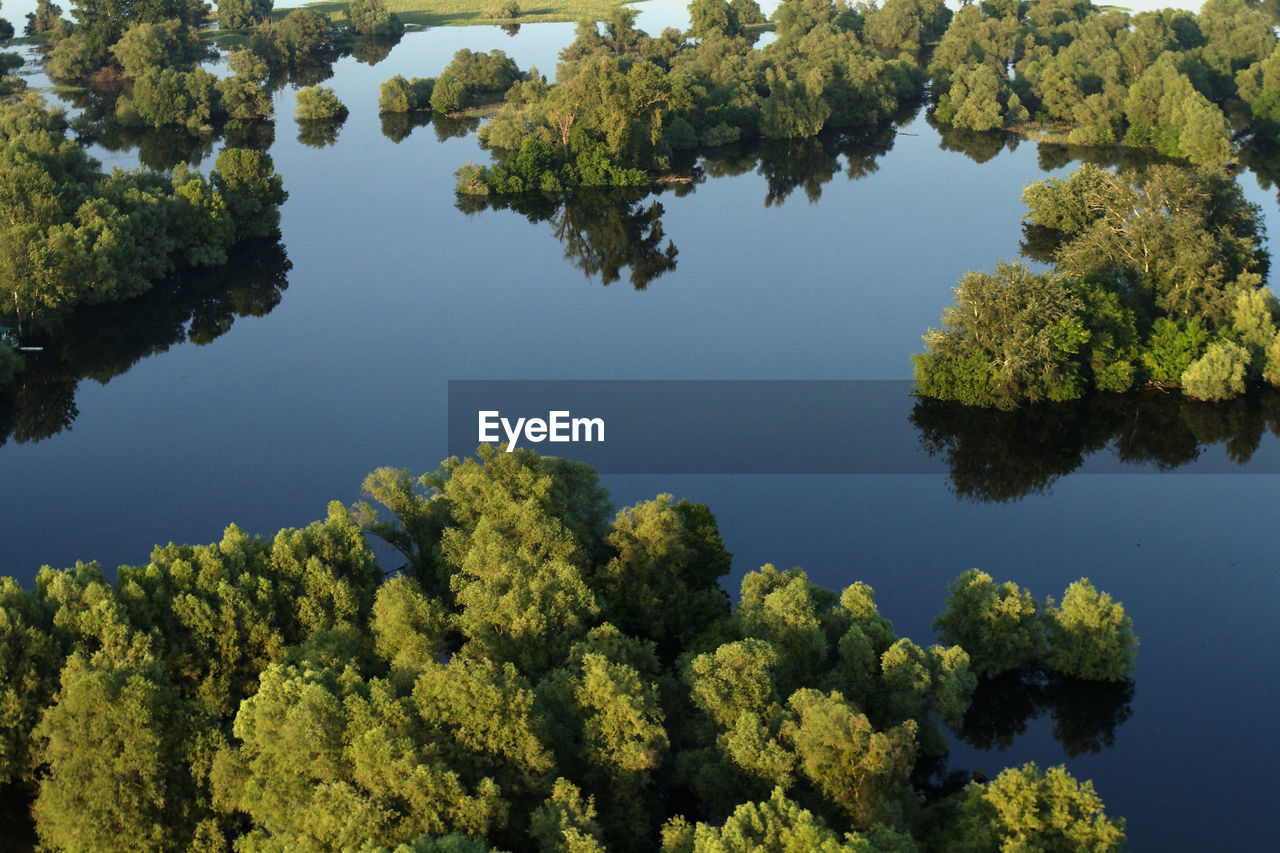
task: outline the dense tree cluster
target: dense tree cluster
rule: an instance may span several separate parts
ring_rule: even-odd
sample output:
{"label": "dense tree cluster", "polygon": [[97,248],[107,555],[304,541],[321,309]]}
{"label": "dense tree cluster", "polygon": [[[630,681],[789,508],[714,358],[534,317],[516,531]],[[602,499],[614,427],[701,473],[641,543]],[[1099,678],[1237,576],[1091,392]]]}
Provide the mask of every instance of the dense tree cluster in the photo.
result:
{"label": "dense tree cluster", "polygon": [[993,274],[970,272],[956,288],[956,304],[943,313],[943,328],[925,335],[926,352],[914,358],[920,394],[975,405],[1009,408],[1028,402],[1075,399],[1090,389],[1123,392],[1145,382],[1179,386],[1198,399],[1217,400],[1243,393],[1248,383],[1280,384],[1280,304],[1264,284],[1269,265],[1260,210],[1245,200],[1237,183],[1225,171],[1158,165],[1141,170],[1110,171],[1087,164],[1068,177],[1031,184],[1023,193],[1028,208],[1024,254],[1055,265],[1051,272],[1034,274],[1024,265],[1000,264]]}
{"label": "dense tree cluster", "polygon": [[112,50],[133,30],[122,49],[132,60],[132,72],[140,71],[139,62],[154,61],[185,66],[204,54],[194,32],[206,22],[208,7],[200,0],[147,0],[143,2],[128,0],[72,0],[71,14],[75,23],[70,26],[56,26],[48,20],[56,16],[51,7],[38,8],[37,15],[32,21],[33,28],[46,27],[52,49],[45,65],[52,76],[64,78],[85,78],[106,67],[120,68],[125,60]]}
{"label": "dense tree cluster", "polygon": [[[459,172],[459,192],[475,194],[567,191],[587,186],[637,184],[672,170],[681,153],[750,138],[797,139],[832,130],[867,127],[892,116],[928,90],[936,100],[935,118],[944,125],[973,132],[1039,123],[1059,131],[1075,144],[1128,144],[1201,165],[1223,165],[1233,154],[1232,118],[1263,134],[1280,116],[1273,77],[1280,81],[1280,49],[1271,15],[1243,0],[1209,0],[1199,14],[1167,10],[1133,15],[1075,0],[965,4],[955,16],[938,0],[897,0],[851,7],[824,0],[785,0],[772,15],[778,38],[760,50],[746,24],[762,17],[752,1],[698,0],[690,4],[691,29],[684,34],[670,28],[655,38],[634,27],[634,12],[620,8],[604,23],[582,22],[573,43],[562,51],[553,86],[532,75],[508,93],[504,109],[490,122],[485,140],[496,156],[493,167],[468,166]],[[451,83],[436,88],[437,109],[459,108],[461,87]]]}
{"label": "dense tree cluster", "polygon": [[273,9],[273,0],[218,0],[217,5],[219,22],[221,29],[244,29],[252,27],[267,19]]}
{"label": "dense tree cluster", "polygon": [[387,9],[384,0],[351,0],[348,6],[348,19],[351,27],[357,34],[387,38],[395,38],[404,33],[404,25],[399,16]]}
{"label": "dense tree cluster", "polygon": [[0,106],[0,203],[6,215],[0,233],[0,285],[15,300],[12,309],[29,321],[85,304],[123,300],[140,295],[177,267],[223,264],[234,242],[274,234],[285,192],[268,156],[257,151],[225,148],[208,179],[180,167],[169,174],[115,172],[107,175],[68,135],[64,115],[49,111],[37,96]]}
{"label": "dense tree cluster", "polygon": [[[1107,818],[1091,785],[1030,765],[946,796],[914,788],[917,760],[946,751],[941,725],[962,722],[976,681],[964,648],[922,647],[896,636],[863,582],[836,593],[812,584],[802,571],[765,568],[745,576],[736,608],[717,585],[730,561],[708,508],[662,495],[613,515],[593,471],[579,463],[483,447],[477,459],[453,460],[420,480],[387,468],[370,475],[365,490],[381,507],[331,505],[326,520],[264,540],[231,527],[214,546],[159,546],[147,565],[122,567],[112,583],[93,564],[40,572],[32,591],[0,582],[0,778],[31,783],[40,842],[52,848],[107,850],[390,850],[667,850],[880,850],[1007,849],[1018,842],[1053,849],[1068,840],[1095,850],[1119,850],[1123,823]],[[363,535],[365,528],[395,547],[407,561],[403,571],[384,578]]]}
{"label": "dense tree cluster", "polygon": [[1010,581],[998,586],[988,574],[971,568],[954,581],[946,608],[932,623],[943,642],[961,645],[969,654],[972,668],[981,677],[991,677],[1040,665],[1064,676],[1094,681],[1125,681],[1132,677],[1137,646],[1130,618],[1124,615],[1123,607],[1106,593],[1099,593],[1086,577],[1069,585],[1060,607],[1050,599],[1042,603]]}
{"label": "dense tree cluster", "polygon": [[1208,0],[1199,13],[1168,9],[1132,15],[1074,0],[1037,0],[1033,2],[995,2],[963,5],[940,41],[929,66],[939,122],[978,131],[1039,122],[1064,129],[1073,144],[1115,144],[1151,148],[1167,156],[1185,158],[1196,164],[1219,165],[1231,157],[1232,127],[1229,118],[1244,108],[1260,126],[1267,122],[1272,99],[1264,94],[1278,46],[1274,17],[1246,0]]}
{"label": "dense tree cluster", "polygon": [[[865,130],[892,116],[922,93],[926,75],[921,63],[931,41],[939,38],[951,14],[940,1],[896,0],[855,11],[825,0],[786,0],[774,14],[778,38],[762,50],[754,48],[754,36],[743,24],[762,19],[756,3],[701,0],[690,5],[692,28],[688,34],[669,28],[655,38],[634,27],[635,11],[619,7],[607,22],[580,22],[575,40],[562,51],[554,85],[531,71],[507,91],[504,107],[491,121],[481,139],[496,152],[494,167],[469,167],[459,171],[459,192],[507,194],[648,183],[651,174],[669,171],[680,153],[753,138],[805,139],[825,130]],[[444,74],[436,85],[433,102],[447,98]]]}
{"label": "dense tree cluster", "polygon": [[380,88],[379,109],[380,113],[405,113],[430,110],[432,93],[436,82],[434,78],[417,78],[407,79],[399,74],[383,82]]}

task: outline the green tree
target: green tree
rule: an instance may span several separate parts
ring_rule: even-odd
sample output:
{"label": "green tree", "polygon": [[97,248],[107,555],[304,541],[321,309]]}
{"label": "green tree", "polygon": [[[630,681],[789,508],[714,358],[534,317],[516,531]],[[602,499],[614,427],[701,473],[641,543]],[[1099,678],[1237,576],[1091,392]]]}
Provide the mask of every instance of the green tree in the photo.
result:
{"label": "green tree", "polygon": [[1142,353],[1142,361],[1151,379],[1157,382],[1178,382],[1188,367],[1202,355],[1209,336],[1199,319],[1194,317],[1180,323],[1161,316],[1155,320],[1147,343]]}
{"label": "green tree", "polygon": [[295,116],[301,121],[342,121],[347,117],[348,111],[338,98],[331,87],[312,86],[300,89],[297,91]]}
{"label": "green tree", "polygon": [[956,304],[944,310],[942,330],[930,330],[924,337],[927,352],[913,357],[918,391],[925,396],[956,400],[972,405],[1012,408],[1024,402],[1075,399],[1085,390],[1079,354],[1090,338],[1082,314],[1085,303],[1059,278],[1048,274],[1034,275],[1026,266],[999,262],[993,274],[969,272],[955,289]]}
{"label": "green tree", "polygon": [[731,556],[725,549],[714,517],[705,506],[684,501],[674,504],[670,495],[661,495],[654,500],[622,510],[614,520],[606,543],[615,554],[591,579],[608,620],[630,635],[652,639],[668,661],[720,618],[729,616],[728,600],[716,582],[729,571]]}
{"label": "green tree", "polygon": [[988,65],[983,64],[959,70],[952,79],[951,88],[938,103],[938,119],[957,127],[978,131],[986,131],[999,128],[1002,123],[1002,81]]}
{"label": "green tree", "polygon": [[412,701],[398,696],[384,681],[363,681],[355,670],[273,665],[263,672],[258,691],[241,705],[233,730],[241,746],[221,752],[212,772],[219,798],[247,813],[259,828],[236,844],[250,850],[292,849],[305,852],[359,847],[367,842],[402,844],[424,835],[437,836],[457,832],[483,838],[500,819],[503,807],[497,786],[487,778],[471,789],[439,758],[429,729],[415,713]]}
{"label": "green tree", "polygon": [[600,826],[595,820],[594,796],[583,798],[581,791],[572,783],[562,777],[555,782],[552,794],[533,814],[531,822],[531,833],[542,853],[605,853]]}
{"label": "green tree", "polygon": [[328,20],[313,10],[304,8],[298,8],[291,11],[279,24],[274,33],[274,41],[282,55],[292,64],[311,61],[331,42],[331,28]]}
{"label": "green tree", "polygon": [[415,77],[408,80],[399,74],[383,82],[380,88],[379,109],[381,113],[404,113],[429,109],[435,82],[434,78],[423,79]]}
{"label": "green tree", "polygon": [[1251,357],[1248,349],[1228,339],[1211,342],[1204,354],[1182,373],[1181,380],[1185,392],[1194,399],[1218,401],[1242,394],[1245,389],[1245,378],[1251,363]]}
{"label": "green tree", "polygon": [[960,796],[962,850],[985,850],[1096,851],[1100,853],[1119,853],[1124,843],[1124,820],[1107,818],[1101,801],[1090,782],[1080,783],[1061,766],[1042,771],[1032,762],[1017,768],[1004,769],[986,788],[972,782]]}
{"label": "green tree", "polygon": [[691,24],[688,35],[698,39],[705,39],[713,37],[731,37],[741,34],[742,27],[737,10],[726,0],[692,0],[688,6]]}
{"label": "green tree", "polygon": [[44,33],[51,33],[60,27],[65,27],[65,22],[61,23],[62,8],[50,0],[38,0],[35,11],[27,13],[27,23],[24,29],[24,33],[29,36],[35,36]]}
{"label": "green tree", "polygon": [[94,665],[78,654],[71,657],[63,670],[61,690],[35,730],[41,761],[49,766],[49,776],[42,781],[34,812],[41,842],[51,848],[78,851],[161,851],[187,846],[202,801],[189,768],[203,716],[199,704],[183,701],[156,664],[137,666]]}
{"label": "green tree", "polygon": [[273,8],[273,0],[217,0],[218,13],[220,28],[229,30],[250,28],[262,21],[267,19]]}
{"label": "green tree", "polygon": [[958,645],[969,654],[973,670],[982,677],[991,677],[1006,672],[1019,670],[1040,660],[1045,652],[1044,628],[1038,616],[1040,606],[1030,592],[1009,581],[997,587],[989,574],[971,568],[960,575],[951,586],[946,608],[931,624],[944,643]]}
{"label": "green tree", "polygon": [[360,34],[388,38],[395,38],[404,32],[404,26],[399,16],[387,9],[384,0],[350,0],[347,15],[353,29]]}
{"label": "green tree", "polygon": [[826,696],[816,690],[806,689],[795,692],[787,702],[796,717],[783,726],[782,735],[796,750],[798,768],[828,800],[843,811],[856,829],[865,830],[878,823],[894,824],[901,819],[900,800],[908,776],[914,765],[916,723],[911,721],[885,732],[876,732],[868,719],[836,692]]}
{"label": "green tree", "polygon": [[279,218],[279,206],[288,198],[281,176],[275,172],[271,158],[263,152],[240,148],[226,148],[219,154],[210,178],[222,196],[236,226],[236,238],[266,238],[278,232]]}
{"label": "green tree", "polygon": [[216,77],[200,68],[185,72],[170,68],[151,67],[138,78],[132,91],[132,103],[142,121],[151,127],[180,126],[194,129],[209,125],[220,111]]}
{"label": "green tree", "polygon": [[803,79],[788,79],[786,72],[775,68],[768,68],[767,78],[770,94],[761,104],[760,132],[764,137],[787,139],[814,136],[822,129],[831,112],[831,107],[822,97],[822,83],[820,75],[811,75]]}
{"label": "green tree", "polygon": [[202,50],[195,29],[174,19],[159,23],[139,23],[130,27],[109,50],[120,64],[126,77],[139,78],[152,68],[175,65],[186,65],[198,58]]}
{"label": "green tree", "polygon": [[1132,677],[1138,642],[1133,632],[1131,619],[1125,615],[1122,605],[1105,593],[1099,593],[1085,577],[1067,587],[1060,608],[1049,604],[1044,613],[1048,646],[1045,662],[1048,667],[1067,676],[1088,680],[1123,681]]}

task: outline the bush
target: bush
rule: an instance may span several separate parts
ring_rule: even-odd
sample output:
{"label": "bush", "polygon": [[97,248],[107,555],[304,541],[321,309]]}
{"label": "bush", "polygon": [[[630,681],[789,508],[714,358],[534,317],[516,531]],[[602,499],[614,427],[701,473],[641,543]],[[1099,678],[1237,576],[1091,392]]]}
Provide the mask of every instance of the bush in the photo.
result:
{"label": "bush", "polygon": [[318,85],[301,89],[297,92],[295,115],[297,119],[305,121],[324,121],[343,120],[348,116],[348,111],[338,98],[331,87],[322,87]]}
{"label": "bush", "polygon": [[436,112],[443,113],[455,112],[463,107],[469,100],[469,94],[464,84],[454,77],[443,77],[434,85],[430,100],[430,108]]}
{"label": "bush", "polygon": [[348,7],[348,17],[352,27],[358,34],[389,38],[396,38],[404,32],[404,25],[398,16],[388,10],[383,0],[351,0]]}
{"label": "bush", "polygon": [[409,81],[401,75],[397,75],[383,82],[380,89],[379,110],[383,113],[403,113],[430,109],[430,103],[435,81],[431,78],[413,78]]}
{"label": "bush", "polygon": [[1187,395],[1200,400],[1217,401],[1241,394],[1245,391],[1245,376],[1251,360],[1248,350],[1232,341],[1221,340],[1210,344],[1204,355],[1189,366],[1180,379]]}
{"label": "bush", "polygon": [[951,586],[945,611],[934,619],[932,625],[944,645],[960,645],[969,654],[973,671],[985,678],[1030,666],[1041,658],[1044,651],[1044,630],[1037,617],[1038,603],[1028,590],[1021,590],[1011,581],[997,587],[990,575],[975,568],[962,573]]}
{"label": "bush", "polygon": [[513,20],[519,17],[521,13],[519,3],[515,0],[499,0],[497,5],[486,10],[483,14],[485,18],[497,20]]}
{"label": "bush", "polygon": [[1125,681],[1132,677],[1138,642],[1132,627],[1132,621],[1125,613],[1121,604],[1112,600],[1109,594],[1098,592],[1086,577],[1069,585],[1060,609],[1050,604],[1045,611],[1048,641],[1047,666],[1066,676],[1088,680]]}

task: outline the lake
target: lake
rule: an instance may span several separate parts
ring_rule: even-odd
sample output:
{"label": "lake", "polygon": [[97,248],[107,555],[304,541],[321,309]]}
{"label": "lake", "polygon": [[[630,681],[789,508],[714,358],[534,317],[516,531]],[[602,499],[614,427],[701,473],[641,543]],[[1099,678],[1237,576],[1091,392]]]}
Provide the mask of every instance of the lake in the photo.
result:
{"label": "lake", "polygon": [[[194,283],[188,300],[156,306],[148,329],[88,327],[47,354],[71,367],[51,371],[39,407],[0,448],[3,522],[0,571],[28,583],[40,565],[144,563],[156,542],[215,542],[231,521],[259,535],[323,518],[327,500],[355,501],[364,475],[381,465],[434,470],[446,453],[446,382],[461,379],[909,379],[910,360],[964,272],[1018,256],[1023,185],[1075,167],[1063,151],[1028,144],[969,143],[978,163],[916,116],[864,148],[846,142],[739,154],[729,162],[704,163],[705,181],[588,211],[553,209],[539,222],[508,209],[458,210],[452,172],[468,160],[488,161],[472,133],[428,123],[396,142],[384,134],[376,106],[379,83],[396,74],[435,76],[457,48],[499,49],[550,74],[573,25],[525,25],[514,38],[491,26],[411,32],[376,66],[344,57],[328,81],[351,112],[333,145],[319,149],[298,142],[291,86],[277,93],[273,158],[291,196],[282,209],[283,257],[247,258],[230,281]],[[1056,598],[1081,575],[1123,602],[1141,640],[1134,694],[1110,747],[1068,758],[1044,714],[1001,751],[981,751],[955,740],[952,768],[1063,763],[1077,778],[1093,780],[1110,813],[1126,817],[1131,849],[1261,849],[1278,831],[1271,771],[1280,756],[1269,718],[1280,697],[1274,614],[1280,607],[1280,582],[1271,561],[1280,550],[1275,420],[1257,417],[1258,449],[1245,465],[1166,467],[1151,463],[1119,475],[1060,466],[1036,488],[998,490],[996,502],[944,475],[778,476],[608,476],[605,480],[619,508],[664,491],[709,504],[735,560],[730,588],[761,563],[804,567],[815,582],[834,587],[865,579],[898,632],[926,645],[951,580],[971,566]],[[633,287],[630,266],[606,283],[599,259],[647,257],[624,235],[653,236],[653,215],[677,251],[674,266]],[[1278,234],[1276,191],[1245,172],[1241,184]],[[646,4],[639,23],[652,32],[677,19],[678,5]],[[94,150],[106,165],[137,165],[138,149]],[[1231,444],[1205,446],[1203,457],[1223,460]],[[199,161],[209,169],[216,144]]]}

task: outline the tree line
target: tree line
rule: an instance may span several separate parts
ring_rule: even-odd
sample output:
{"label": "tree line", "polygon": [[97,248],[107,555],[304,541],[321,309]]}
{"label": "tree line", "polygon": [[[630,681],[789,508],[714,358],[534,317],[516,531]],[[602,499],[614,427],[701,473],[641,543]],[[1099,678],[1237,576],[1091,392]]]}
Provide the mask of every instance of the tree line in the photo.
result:
{"label": "tree line", "polygon": [[[1082,581],[1070,587],[1060,608],[1038,609],[1025,592],[972,571],[960,577],[937,624],[944,645],[924,647],[896,634],[864,582],[837,592],[813,584],[802,570],[765,567],[744,577],[736,604],[718,587],[731,562],[709,509],[664,495],[614,513],[594,471],[579,463],[483,446],[475,459],[451,459],[428,476],[381,468],[364,482],[369,501],[347,508],[334,502],[324,520],[265,539],[231,527],[215,545],[157,547],[146,565],[121,567],[113,582],[93,563],[40,571],[31,590],[0,581],[0,779],[31,793],[40,843],[66,850],[365,850],[434,851],[997,850],[1019,845],[1119,850],[1124,821],[1107,816],[1096,792],[1061,768],[1011,767],[992,780],[929,785],[926,768],[947,750],[946,729],[964,724],[975,687],[997,672],[1042,662],[1080,678],[1126,680],[1136,643],[1121,607]],[[403,568],[386,574],[373,558],[366,531],[400,552]]]}
{"label": "tree line", "polygon": [[[1199,14],[1169,10],[1132,15],[1079,0],[1012,0],[965,4],[955,16],[938,0],[894,0],[850,6],[827,0],[784,0],[771,17],[778,38],[761,49],[754,46],[759,32],[746,24],[764,20],[752,0],[695,0],[689,7],[692,27],[684,33],[669,27],[655,38],[634,27],[635,12],[618,8],[607,22],[580,22],[574,42],[562,51],[553,84],[532,69],[504,85],[503,105],[481,134],[494,153],[493,165],[470,165],[459,171],[458,192],[473,194],[559,193],[589,186],[642,184],[676,169],[695,153],[742,139],[793,139],[885,121],[929,95],[939,124],[973,132],[1005,128],[1053,132],[1073,144],[1131,146],[1200,165],[1219,166],[1233,157],[1238,138],[1274,135],[1280,115],[1273,94],[1280,78],[1275,9],[1238,0],[1209,0]],[[449,100],[456,108],[481,95],[492,101],[497,90],[472,90],[466,77],[448,70],[435,82],[463,95]]]}
{"label": "tree line", "polygon": [[227,148],[220,154],[208,178],[180,166],[167,174],[115,171],[108,175],[68,134],[67,118],[60,111],[48,109],[38,96],[29,95],[20,100],[0,103],[0,189],[7,218],[0,228],[0,283],[6,298],[3,313],[37,325],[79,306],[126,300],[146,292],[177,268],[224,265],[233,244],[277,236],[278,206],[287,197],[269,156],[255,150]]}

